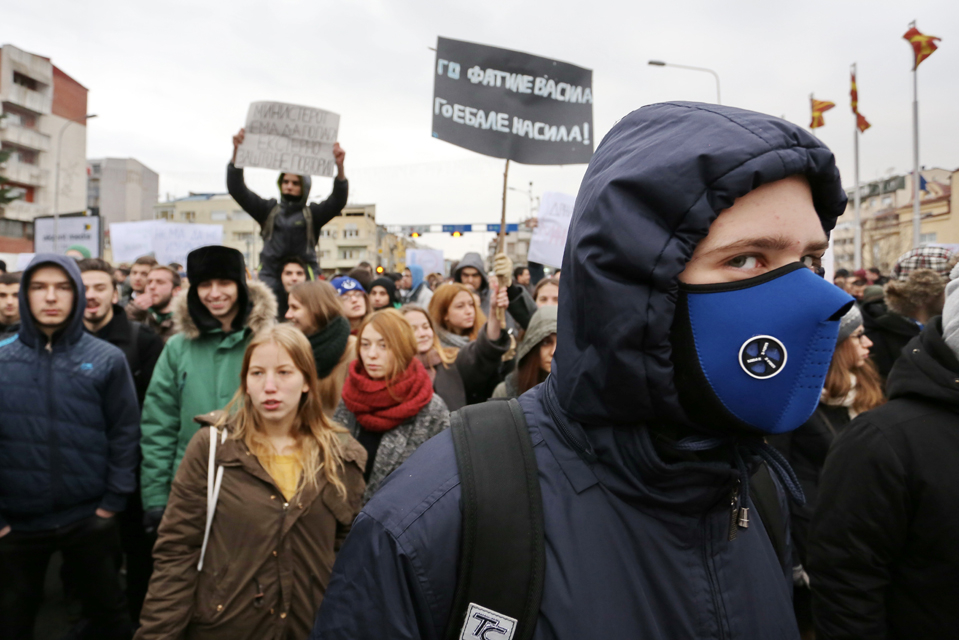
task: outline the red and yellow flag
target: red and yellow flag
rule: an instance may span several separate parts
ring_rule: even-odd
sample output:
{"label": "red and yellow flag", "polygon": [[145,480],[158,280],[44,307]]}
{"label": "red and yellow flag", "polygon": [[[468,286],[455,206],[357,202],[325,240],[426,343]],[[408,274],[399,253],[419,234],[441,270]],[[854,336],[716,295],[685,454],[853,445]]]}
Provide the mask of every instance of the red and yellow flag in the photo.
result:
{"label": "red and yellow flag", "polygon": [[835,103],[827,101],[822,101],[811,98],[812,119],[810,124],[810,128],[813,129],[821,127],[825,125],[823,117],[823,113],[834,107]]}
{"label": "red and yellow flag", "polygon": [[851,104],[853,113],[857,116],[857,126],[860,132],[865,132],[871,125],[862,114],[859,113],[858,108],[858,92],[855,72],[851,72]]}
{"label": "red and yellow flag", "polygon": [[932,54],[938,48],[935,42],[942,40],[938,37],[921,34],[914,25],[902,36],[913,46],[915,57],[914,69],[918,68],[919,64]]}

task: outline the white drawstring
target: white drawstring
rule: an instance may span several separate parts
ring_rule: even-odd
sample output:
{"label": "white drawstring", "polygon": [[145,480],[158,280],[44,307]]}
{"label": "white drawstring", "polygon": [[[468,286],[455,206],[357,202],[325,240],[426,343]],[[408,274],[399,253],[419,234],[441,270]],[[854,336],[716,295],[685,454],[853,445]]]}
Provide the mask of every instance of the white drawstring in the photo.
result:
{"label": "white drawstring", "polygon": [[[216,441],[220,433],[216,428],[211,427],[211,432],[208,469],[207,498],[207,513],[205,531],[197,571],[202,570],[205,555],[222,480],[224,470],[222,466],[217,468],[215,462]],[[223,428],[221,443],[225,443],[227,435],[227,430]]]}

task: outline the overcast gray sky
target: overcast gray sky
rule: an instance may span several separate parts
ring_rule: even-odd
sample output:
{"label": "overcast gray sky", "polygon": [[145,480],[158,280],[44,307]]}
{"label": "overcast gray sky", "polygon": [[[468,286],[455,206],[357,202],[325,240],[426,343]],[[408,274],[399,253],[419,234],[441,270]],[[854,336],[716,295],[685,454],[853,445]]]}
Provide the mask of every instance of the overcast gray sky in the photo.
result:
{"label": "overcast gray sky", "polygon": [[[4,3],[0,41],[46,57],[89,89],[89,111],[100,116],[89,124],[89,157],[134,157],[160,174],[160,195],[183,196],[189,191],[225,191],[225,167],[231,151],[231,137],[243,124],[250,101],[273,100],[319,107],[341,114],[340,141],[346,150],[352,202],[375,203],[382,224],[495,222],[499,219],[503,163],[431,138],[431,104],[436,36],[472,41],[562,60],[593,70],[594,124],[597,141],[619,118],[642,105],[671,100],[715,101],[714,78],[704,73],[648,66],[648,59],[709,67],[720,73],[723,103],[784,117],[805,127],[809,121],[809,93],[836,103],[819,135],[835,152],[846,184],[852,184],[854,117],[849,108],[849,65],[857,61],[860,109],[873,125],[861,140],[861,174],[863,181],[911,170],[912,51],[902,36],[914,18],[922,32],[941,37],[940,49],[919,68],[921,160],[925,166],[959,167],[959,4],[955,0],[762,2],[753,0],[671,2],[503,0],[428,2],[404,0],[352,0],[344,2],[277,0],[272,2],[171,0],[160,2],[38,0]],[[576,192],[586,166],[540,167],[511,164],[510,185],[522,190]],[[430,235],[426,241],[456,259],[466,250],[482,249],[490,235],[469,234],[461,239]],[[248,170],[248,183],[266,197],[275,194],[275,171]],[[527,194],[510,191],[508,218],[518,221],[530,208]],[[314,194],[328,194],[332,179],[314,179]]]}

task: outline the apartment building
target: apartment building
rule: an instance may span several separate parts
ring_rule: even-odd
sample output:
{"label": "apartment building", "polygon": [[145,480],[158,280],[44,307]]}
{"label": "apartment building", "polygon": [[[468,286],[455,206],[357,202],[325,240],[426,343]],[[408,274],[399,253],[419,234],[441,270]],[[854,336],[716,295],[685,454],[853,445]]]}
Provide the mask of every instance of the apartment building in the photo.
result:
{"label": "apartment building", "polygon": [[87,186],[87,208],[94,214],[100,215],[103,226],[115,222],[150,220],[154,218],[154,207],[158,201],[159,183],[159,175],[133,158],[102,158],[87,160],[88,181]]}
{"label": "apartment building", "polygon": [[0,208],[0,252],[15,253],[33,251],[32,220],[41,215],[83,211],[86,206],[86,151],[87,89],[51,62],[49,58],[23,51],[13,45],[5,44],[0,49],[0,109],[5,117],[0,120],[0,147],[10,154],[0,171],[21,198]]}
{"label": "apartment building", "polygon": [[[876,267],[886,274],[898,257],[913,247],[913,176],[906,173],[860,185],[860,215],[862,227],[862,268]],[[924,188],[920,193],[920,209],[921,213],[920,244],[951,245],[959,246],[959,218],[952,215],[959,204],[959,171],[937,168],[920,170]],[[851,189],[847,194],[849,202],[832,235],[834,247],[835,269],[844,268],[851,271],[854,267],[855,238],[854,217],[854,193]]]}

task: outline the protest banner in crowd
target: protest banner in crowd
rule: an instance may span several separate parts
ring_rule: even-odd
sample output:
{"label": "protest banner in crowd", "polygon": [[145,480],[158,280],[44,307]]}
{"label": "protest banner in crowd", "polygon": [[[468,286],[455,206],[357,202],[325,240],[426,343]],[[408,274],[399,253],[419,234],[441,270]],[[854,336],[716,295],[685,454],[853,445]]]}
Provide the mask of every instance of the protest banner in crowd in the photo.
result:
{"label": "protest banner in crowd", "polygon": [[110,238],[114,262],[133,262],[140,256],[151,254],[162,264],[174,262],[186,264],[186,256],[191,250],[204,246],[222,244],[223,226],[213,224],[173,223],[160,220],[116,223],[110,223]]}
{"label": "protest banner in crowd", "polygon": [[444,254],[442,250],[426,249],[406,249],[406,266],[417,265],[423,268],[424,274],[437,273],[444,273]]}
{"label": "protest banner in crowd", "polygon": [[557,192],[544,192],[541,200],[536,229],[533,230],[528,253],[528,260],[557,268],[561,267],[566,243],[568,230],[575,203],[575,197]]}
{"label": "protest banner in crowd", "polygon": [[527,164],[546,165],[588,163],[592,155],[593,146],[591,70],[529,54],[438,37],[434,83],[432,133],[434,137],[479,153]]}
{"label": "protest banner in crowd", "polygon": [[[59,220],[55,222],[54,216],[47,216],[37,217],[34,221],[34,249],[36,253],[57,253],[62,254],[73,246],[81,246],[87,249],[92,257],[100,258],[101,236],[101,217],[69,214],[59,216]],[[58,242],[54,243],[54,231],[56,227],[59,238]]]}
{"label": "protest banner in crowd", "polygon": [[339,114],[311,107],[275,102],[255,102],[250,105],[246,121],[244,142],[237,149],[235,167],[259,167],[297,174],[332,177],[336,169],[333,153],[333,145],[337,142],[339,121]]}

